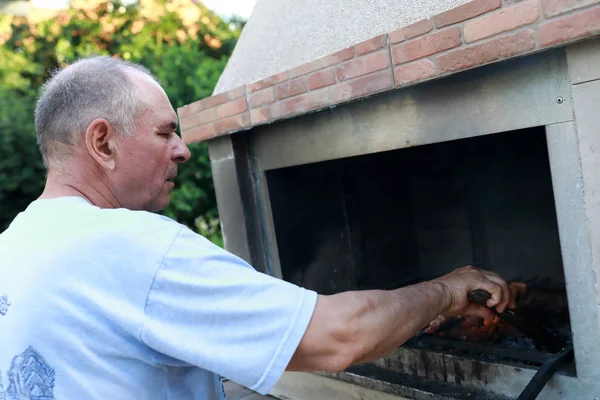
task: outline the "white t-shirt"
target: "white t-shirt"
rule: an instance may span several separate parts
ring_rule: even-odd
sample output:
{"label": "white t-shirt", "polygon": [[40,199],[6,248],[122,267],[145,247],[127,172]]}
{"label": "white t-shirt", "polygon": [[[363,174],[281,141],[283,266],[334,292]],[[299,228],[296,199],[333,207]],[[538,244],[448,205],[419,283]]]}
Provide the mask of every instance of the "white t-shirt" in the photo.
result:
{"label": "white t-shirt", "polygon": [[122,209],[100,209],[79,197],[64,197],[33,202],[0,237],[0,399],[111,399],[225,399],[220,376],[228,378],[263,394],[269,391],[283,372],[304,334],[316,305],[316,293],[256,271],[240,259],[214,245],[182,225],[156,214]]}

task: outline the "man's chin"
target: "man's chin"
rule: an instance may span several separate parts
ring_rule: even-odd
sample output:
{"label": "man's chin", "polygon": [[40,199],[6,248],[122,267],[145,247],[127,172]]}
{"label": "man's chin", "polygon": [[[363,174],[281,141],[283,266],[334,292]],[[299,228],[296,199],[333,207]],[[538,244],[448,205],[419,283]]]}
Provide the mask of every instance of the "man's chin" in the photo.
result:
{"label": "man's chin", "polygon": [[170,202],[170,193],[163,197],[163,198],[159,199],[151,204],[146,208],[146,211],[153,212],[159,212],[164,210],[169,206]]}
{"label": "man's chin", "polygon": [[167,209],[170,203],[170,198],[168,199],[162,203],[157,205],[155,210],[153,211],[158,212],[165,210],[166,209]]}

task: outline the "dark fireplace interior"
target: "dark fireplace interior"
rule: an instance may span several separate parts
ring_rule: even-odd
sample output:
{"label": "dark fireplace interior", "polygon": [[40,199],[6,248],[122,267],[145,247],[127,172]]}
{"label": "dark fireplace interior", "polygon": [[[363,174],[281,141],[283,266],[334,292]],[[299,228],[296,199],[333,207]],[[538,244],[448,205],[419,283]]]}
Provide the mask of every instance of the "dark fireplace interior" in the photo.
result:
{"label": "dark fireplace interior", "polygon": [[[470,264],[500,273],[510,282],[524,282],[527,286],[526,294],[520,299],[519,312],[533,322],[568,341],[570,337],[567,301],[549,162],[544,127],[539,127],[440,143],[268,171],[266,175],[283,278],[323,294],[331,294],[347,290],[392,289],[440,276],[460,266]],[[491,321],[469,318],[455,318],[434,334],[419,334],[406,345],[415,348],[428,348],[437,351],[453,351],[473,357],[490,357],[536,365],[541,363],[536,354],[546,352],[517,330],[498,320]]]}

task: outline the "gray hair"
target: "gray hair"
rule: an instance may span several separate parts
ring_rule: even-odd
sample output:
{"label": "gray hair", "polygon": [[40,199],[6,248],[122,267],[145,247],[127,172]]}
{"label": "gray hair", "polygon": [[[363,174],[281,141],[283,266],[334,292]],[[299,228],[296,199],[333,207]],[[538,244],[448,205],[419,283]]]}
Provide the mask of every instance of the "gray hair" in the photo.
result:
{"label": "gray hair", "polygon": [[35,111],[35,118],[38,146],[47,168],[54,148],[58,144],[75,145],[79,135],[83,134],[94,119],[105,118],[117,132],[125,136],[131,136],[135,131],[135,118],[143,110],[144,102],[137,94],[135,85],[125,72],[127,67],[143,72],[156,80],[149,70],[143,66],[107,56],[95,56],[81,59],[64,69],[54,71],[43,87]]}

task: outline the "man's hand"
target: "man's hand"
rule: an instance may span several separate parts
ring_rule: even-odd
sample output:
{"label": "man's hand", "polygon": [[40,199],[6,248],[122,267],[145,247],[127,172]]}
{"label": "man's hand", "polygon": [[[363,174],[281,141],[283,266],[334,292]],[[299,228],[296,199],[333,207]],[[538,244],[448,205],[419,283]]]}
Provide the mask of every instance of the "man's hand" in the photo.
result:
{"label": "man's hand", "polygon": [[493,319],[494,315],[489,309],[477,305],[469,301],[468,294],[471,290],[481,289],[485,290],[493,296],[487,301],[487,307],[495,307],[498,312],[502,312],[508,307],[512,308],[516,307],[515,300],[515,296],[512,292],[507,282],[497,274],[489,271],[481,270],[471,266],[467,266],[455,270],[448,274],[433,281],[442,285],[445,289],[449,296],[450,304],[447,311],[442,315],[447,316],[460,316],[474,315],[489,319]]}
{"label": "man's hand", "polygon": [[487,318],[493,318],[494,314],[488,309],[470,302],[467,298],[469,291],[480,289],[490,292],[492,296],[487,306],[496,306],[500,312],[512,302],[511,291],[505,281],[496,274],[471,267],[464,267],[438,279],[390,291],[381,290],[346,292],[328,296],[319,295],[313,315],[306,331],[287,369],[291,371],[320,371],[339,372],[351,365],[373,361],[389,353],[412,337],[438,315],[477,315]]}

